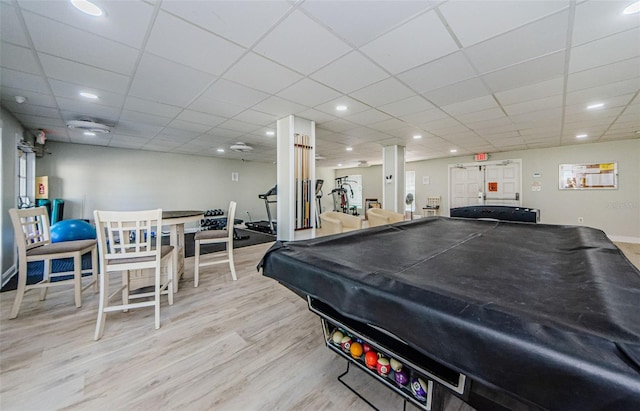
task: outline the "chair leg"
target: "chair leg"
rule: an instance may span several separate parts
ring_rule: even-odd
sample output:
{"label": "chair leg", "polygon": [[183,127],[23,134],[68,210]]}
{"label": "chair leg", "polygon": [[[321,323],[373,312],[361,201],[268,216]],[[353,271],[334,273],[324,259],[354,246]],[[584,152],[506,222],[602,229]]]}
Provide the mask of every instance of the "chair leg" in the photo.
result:
{"label": "chair leg", "polygon": [[[169,261],[169,266],[167,271],[167,275],[168,287],[167,286],[168,294],[168,299],[169,305],[173,305],[174,283],[174,272],[175,268],[173,265],[174,258],[170,258]],[[174,248],[173,252],[177,252]]]}
{"label": "chair leg", "polygon": [[154,299],[155,305],[154,303],[155,311],[155,329],[160,329],[160,299],[161,277],[160,273],[161,271],[161,267],[156,266],[155,273],[155,280]]}
{"label": "chair leg", "polygon": [[[44,260],[43,263],[43,283],[46,282],[50,282],[50,275],[52,271],[52,260],[48,259],[50,260]],[[46,298],[48,290],[48,287],[43,287],[40,291],[40,301],[44,301]]]}
{"label": "chair leg", "polygon": [[24,294],[25,293],[27,276],[27,262],[20,260],[19,264],[18,277],[17,293],[15,298],[11,313],[9,318],[13,319],[17,317]]}
{"label": "chair leg", "polygon": [[100,339],[103,335],[106,318],[105,319],[106,313],[104,311],[108,304],[108,275],[103,269],[103,272],[99,274],[100,279],[99,296],[99,304],[97,321],[95,333],[94,340]]}
{"label": "chair leg", "polygon": [[74,255],[74,278],[75,300],[75,304],[77,308],[82,307],[82,268],[81,255],[79,252]]}
{"label": "chair leg", "polygon": [[91,256],[92,262],[91,260],[92,268],[92,277],[94,292],[94,294],[99,292],[98,275],[98,256],[97,247],[94,247],[91,252]]}
{"label": "chair leg", "polygon": [[231,272],[233,281],[236,281],[237,279],[234,262],[233,251],[233,245],[228,243],[227,242],[228,252],[229,265]]}
{"label": "chair leg", "polygon": [[195,244],[195,251],[194,272],[194,287],[198,287],[199,281],[199,275],[200,253],[200,241],[196,239]]}
{"label": "chair leg", "polygon": [[[122,304],[125,305],[129,304],[129,298],[130,272],[129,270],[125,270],[121,272],[122,280]],[[128,309],[124,309],[123,312],[128,312]]]}

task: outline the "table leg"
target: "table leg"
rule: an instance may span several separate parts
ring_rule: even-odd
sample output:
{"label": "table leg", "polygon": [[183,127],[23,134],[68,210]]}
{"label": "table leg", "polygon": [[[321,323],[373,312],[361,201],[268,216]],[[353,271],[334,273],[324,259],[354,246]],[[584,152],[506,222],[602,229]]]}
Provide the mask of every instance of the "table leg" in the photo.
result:
{"label": "table leg", "polygon": [[170,243],[177,250],[173,257],[173,266],[174,276],[173,280],[174,284],[174,293],[178,292],[178,284],[180,279],[184,273],[184,242],[185,244],[184,235],[184,224],[172,224],[170,227]]}

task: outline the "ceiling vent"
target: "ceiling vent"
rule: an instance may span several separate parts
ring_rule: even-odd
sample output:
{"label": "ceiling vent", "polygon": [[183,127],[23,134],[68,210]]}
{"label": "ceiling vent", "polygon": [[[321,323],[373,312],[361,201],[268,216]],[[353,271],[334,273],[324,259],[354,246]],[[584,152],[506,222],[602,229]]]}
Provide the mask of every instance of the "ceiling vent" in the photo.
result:
{"label": "ceiling vent", "polygon": [[357,167],[370,167],[370,164],[365,160],[361,160],[360,162],[359,160]]}
{"label": "ceiling vent", "polygon": [[97,134],[100,133],[100,134],[109,133],[111,130],[109,126],[89,120],[74,120],[66,122],[66,124],[69,129],[76,129],[81,130],[87,132],[92,132]]}
{"label": "ceiling vent", "polygon": [[316,154],[315,156],[315,160],[317,161],[321,161],[326,160],[326,157],[319,154]]}
{"label": "ceiling vent", "polygon": [[245,152],[249,152],[253,150],[253,147],[250,146],[242,142],[237,142],[237,143],[229,147],[232,151],[244,153]]}

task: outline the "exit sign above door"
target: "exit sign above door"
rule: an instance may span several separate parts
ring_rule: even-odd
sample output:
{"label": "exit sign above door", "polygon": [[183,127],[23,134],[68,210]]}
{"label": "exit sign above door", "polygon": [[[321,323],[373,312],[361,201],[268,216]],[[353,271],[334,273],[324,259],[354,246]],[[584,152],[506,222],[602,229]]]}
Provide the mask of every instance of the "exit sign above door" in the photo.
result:
{"label": "exit sign above door", "polygon": [[475,154],[474,159],[475,157],[475,161],[484,161],[488,160],[489,155],[487,154],[489,153],[477,153],[479,154]]}

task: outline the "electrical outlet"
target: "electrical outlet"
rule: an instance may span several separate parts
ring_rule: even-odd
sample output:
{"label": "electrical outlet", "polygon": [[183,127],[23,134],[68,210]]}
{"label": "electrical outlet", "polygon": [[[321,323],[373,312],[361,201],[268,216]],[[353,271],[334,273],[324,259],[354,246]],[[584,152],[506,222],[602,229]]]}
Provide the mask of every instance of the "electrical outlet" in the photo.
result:
{"label": "electrical outlet", "polygon": [[582,223],[580,224],[584,223],[584,218],[582,217],[578,217],[578,223]]}

